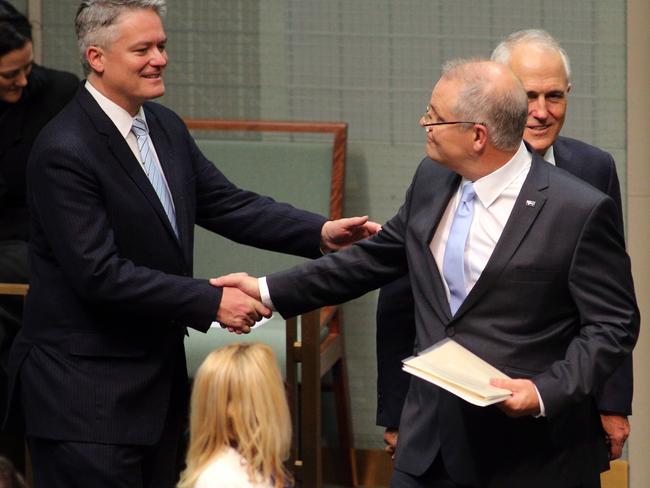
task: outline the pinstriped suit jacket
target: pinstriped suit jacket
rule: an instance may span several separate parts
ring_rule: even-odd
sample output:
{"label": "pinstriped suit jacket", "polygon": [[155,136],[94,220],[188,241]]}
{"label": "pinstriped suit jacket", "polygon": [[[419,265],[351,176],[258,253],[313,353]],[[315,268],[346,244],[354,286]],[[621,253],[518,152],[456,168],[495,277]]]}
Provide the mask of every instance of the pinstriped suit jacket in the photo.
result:
{"label": "pinstriped suit jacket", "polygon": [[170,401],[185,402],[185,398],[169,399],[173,380],[186,380],[183,340],[186,326],[206,331],[220,306],[221,292],[204,280],[192,279],[193,230],[195,223],[231,239],[254,246],[316,258],[319,254],[320,229],[326,218],[235,187],[214,165],[203,157],[178,115],[155,103],[144,104],[151,135],[173,198],[179,233],[177,240],[154,189],[122,136],[83,86],[61,113],[46,126],[35,143],[28,166],[29,203],[32,215],[32,239],[30,245],[32,281],[25,309],[24,326],[11,352],[12,383],[19,384],[28,435],[51,439],[123,444],[148,445],[159,439]]}

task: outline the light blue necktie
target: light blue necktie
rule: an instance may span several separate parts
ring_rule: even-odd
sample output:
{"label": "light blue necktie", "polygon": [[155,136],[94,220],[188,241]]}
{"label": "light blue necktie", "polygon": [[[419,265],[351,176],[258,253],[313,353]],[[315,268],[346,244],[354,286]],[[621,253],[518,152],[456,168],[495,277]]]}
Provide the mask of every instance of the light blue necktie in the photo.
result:
{"label": "light blue necktie", "polygon": [[144,170],[159,198],[177,237],[178,233],[175,215],[175,211],[170,193],[165,182],[162,172],[155,160],[151,142],[148,131],[148,128],[145,121],[135,117],[131,131],[135,134]]}
{"label": "light blue necktie", "polygon": [[450,306],[452,315],[454,315],[467,295],[465,284],[464,267],[464,253],[473,216],[474,199],[476,195],[471,181],[464,184],[460,202],[456,211],[451,227],[446,246],[443,261],[443,274],[448,286],[450,293]]}

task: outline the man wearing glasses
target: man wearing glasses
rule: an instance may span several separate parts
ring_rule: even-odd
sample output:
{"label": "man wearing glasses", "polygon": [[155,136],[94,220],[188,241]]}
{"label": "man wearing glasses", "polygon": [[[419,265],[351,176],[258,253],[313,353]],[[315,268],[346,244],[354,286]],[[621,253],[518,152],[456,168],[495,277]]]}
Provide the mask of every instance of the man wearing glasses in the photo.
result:
{"label": "man wearing glasses", "polygon": [[510,398],[490,407],[477,407],[426,381],[413,377],[402,411],[392,488],[471,487],[491,488],[548,487],[599,487],[599,474],[608,467],[608,453],[592,394],[633,349],[638,334],[639,316],[617,206],[611,198],[529,152],[522,139],[527,117],[528,98],[521,84],[508,67],[491,61],[459,60],[447,64],[432,93],[428,111],[419,122],[426,130],[426,153],[407,192],[404,204],[378,235],[338,253],[257,280],[242,273],[211,280],[214,286],[235,286],[289,317],[323,305],[349,300],[407,273],[413,288],[417,353],[449,337],[513,378],[490,381],[492,385],[512,391]]}
{"label": "man wearing glasses", "polygon": [[[532,149],[546,160],[575,175],[610,196],[618,206],[620,217],[620,229],[623,234],[620,188],[614,161],[610,154],[577,140],[559,136],[565,119],[569,93],[571,89],[569,60],[566,53],[552,36],[544,31],[535,29],[515,32],[498,45],[492,53],[492,60],[508,65],[521,80],[528,95],[528,117],[523,137]],[[393,454],[397,443],[400,416],[409,385],[410,376],[401,370],[402,360],[412,354],[415,337],[415,323],[413,298],[408,276],[387,285],[380,290],[377,312],[377,359],[378,379],[377,424],[386,427],[384,438],[389,453]],[[596,395],[597,402],[610,451],[610,460],[621,456],[623,445],[630,431],[627,415],[631,414],[632,394],[632,359],[631,354]],[[432,123],[431,112],[428,106],[426,120]]]}

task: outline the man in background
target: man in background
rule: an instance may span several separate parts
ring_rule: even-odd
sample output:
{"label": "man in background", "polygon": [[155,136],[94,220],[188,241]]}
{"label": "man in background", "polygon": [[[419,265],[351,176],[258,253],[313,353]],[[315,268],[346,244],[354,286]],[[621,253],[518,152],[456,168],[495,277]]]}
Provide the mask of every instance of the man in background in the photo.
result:
{"label": "man in background", "polygon": [[[494,49],[491,58],[495,61],[508,65],[523,84],[528,96],[528,117],[523,138],[529,146],[547,161],[575,175],[610,196],[618,206],[620,230],[623,234],[622,206],[619,183],[613,158],[609,153],[577,140],[559,136],[564,122],[571,88],[569,59],[566,53],[552,36],[544,30],[533,29],[514,32]],[[403,277],[380,289],[377,312],[377,367],[378,373],[377,424],[386,427],[384,438],[389,453],[393,454],[397,441],[400,416],[409,385],[410,375],[402,371],[402,361],[413,353],[415,337],[415,322],[413,297],[408,277]],[[627,417],[631,412],[633,385],[631,354],[596,395],[602,423],[610,445],[610,460],[621,456],[624,443],[631,431]]]}
{"label": "man in background", "polygon": [[163,74],[167,64],[166,37],[162,22],[166,7],[165,0],[87,0],[80,3],[75,23],[86,80],[69,104],[42,130],[33,148],[27,171],[32,234],[29,248],[32,273],[23,326],[12,348],[10,362],[14,404],[22,404],[36,487],[139,487],[172,488],[177,481],[186,414],[188,386],[183,343],[187,326],[206,332],[214,319],[228,327],[249,327],[271,311],[235,288],[212,288],[208,281],[191,278],[195,224],[247,245],[309,257],[319,257],[321,249],[334,250],[379,228],[362,217],[335,221],[235,187],[199,150],[180,117],[163,106],[148,101],[164,94]]}

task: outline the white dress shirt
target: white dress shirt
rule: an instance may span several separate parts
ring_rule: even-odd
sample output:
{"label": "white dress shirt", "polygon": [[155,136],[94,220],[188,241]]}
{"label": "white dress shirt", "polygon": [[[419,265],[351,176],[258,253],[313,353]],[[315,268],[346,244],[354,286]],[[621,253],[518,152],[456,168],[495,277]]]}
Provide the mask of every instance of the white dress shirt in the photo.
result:
{"label": "white dress shirt", "polygon": [[[470,228],[464,254],[465,287],[468,294],[479,278],[489,259],[500,237],[531,166],[532,157],[522,142],[515,155],[504,165],[495,171],[473,182],[476,194],[472,224]],[[441,276],[443,276],[443,261],[445,249],[454,216],[459,203],[463,185],[467,180],[463,178],[456,193],[449,203],[429,244]],[[446,282],[443,278],[447,299],[451,298]]]}
{"label": "white dress shirt", "polygon": [[[131,130],[135,117],[140,118],[146,122],[146,118],[142,107],[139,108],[138,114],[134,117],[121,107],[97,90],[90,81],[86,80],[85,87],[94,99],[96,100],[100,107],[113,123],[118,130],[120,134],[124,137],[132,152],[138,161],[143,172],[145,171],[138,146],[136,136]],[[152,142],[150,147],[153,154],[154,160],[159,169],[170,196],[171,194],[168,184],[154,146]],[[173,199],[170,200],[173,206]]]}
{"label": "white dress shirt", "polygon": [[552,145],[551,145],[544,154],[543,159],[548,162],[555,166],[556,166],[556,163],[554,155],[554,149]]}

